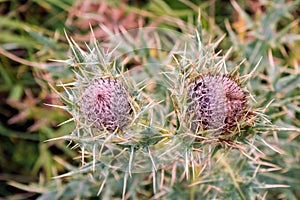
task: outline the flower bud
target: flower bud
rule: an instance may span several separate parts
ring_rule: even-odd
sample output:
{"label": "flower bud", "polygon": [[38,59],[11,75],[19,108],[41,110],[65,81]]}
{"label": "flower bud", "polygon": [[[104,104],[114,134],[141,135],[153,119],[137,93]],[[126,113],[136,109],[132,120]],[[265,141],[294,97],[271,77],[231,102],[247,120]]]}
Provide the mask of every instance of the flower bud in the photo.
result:
{"label": "flower bud", "polygon": [[121,129],[128,125],[131,113],[131,106],[129,102],[128,95],[126,90],[117,80],[105,79],[100,79],[88,86],[84,91],[80,102],[81,106],[81,111],[88,122],[93,124],[93,127],[99,128],[101,130],[115,131],[117,128]]}
{"label": "flower bud", "polygon": [[220,134],[226,134],[230,130],[237,126],[237,124],[245,115],[247,111],[247,102],[245,94],[239,85],[235,81],[228,77],[224,75],[223,76],[217,75],[204,75],[194,81],[190,86],[188,90],[188,107],[185,119],[188,123],[189,127],[192,131],[197,132],[200,130],[216,130]]}

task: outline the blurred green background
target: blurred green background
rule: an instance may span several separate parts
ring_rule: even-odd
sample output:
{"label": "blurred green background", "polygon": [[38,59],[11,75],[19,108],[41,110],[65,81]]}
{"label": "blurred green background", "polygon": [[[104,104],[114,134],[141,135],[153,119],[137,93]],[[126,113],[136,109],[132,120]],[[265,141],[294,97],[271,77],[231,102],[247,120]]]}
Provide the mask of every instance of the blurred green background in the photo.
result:
{"label": "blurred green background", "polygon": [[[69,114],[62,111],[45,105],[46,104],[61,104],[56,94],[51,89],[49,84],[54,85],[73,79],[70,70],[65,66],[49,59],[68,59],[70,55],[68,45],[64,34],[64,30],[79,43],[89,42],[90,36],[90,23],[99,41],[105,40],[107,36],[98,24],[103,24],[111,30],[121,26],[127,29],[136,28],[140,26],[159,26],[183,32],[196,25],[199,8],[202,16],[201,21],[205,34],[206,40],[218,38],[224,34],[227,34],[219,48],[226,50],[233,48],[229,61],[236,62],[246,59],[245,65],[241,70],[241,74],[256,65],[261,56],[262,61],[255,77],[252,81],[250,91],[255,95],[259,105],[264,106],[274,98],[272,105],[266,110],[266,114],[273,123],[279,126],[293,128],[298,131],[281,131],[275,132],[270,142],[285,154],[272,153],[269,158],[283,169],[273,176],[279,183],[292,185],[287,189],[274,190],[270,197],[295,199],[300,198],[300,92],[300,28],[299,24],[300,8],[299,1],[279,0],[272,1],[246,0],[237,1],[221,0],[200,1],[194,0],[165,0],[141,1],[133,0],[107,1],[45,0],[0,0],[0,137],[0,198],[20,199],[36,198],[43,190],[43,186],[50,182],[52,177],[65,172],[68,164],[78,165],[77,152],[67,147],[67,143],[63,141],[44,142],[48,139],[69,134],[74,129],[74,124],[70,123],[61,126],[57,125],[69,118]],[[34,191],[24,186],[37,182],[41,187]]]}

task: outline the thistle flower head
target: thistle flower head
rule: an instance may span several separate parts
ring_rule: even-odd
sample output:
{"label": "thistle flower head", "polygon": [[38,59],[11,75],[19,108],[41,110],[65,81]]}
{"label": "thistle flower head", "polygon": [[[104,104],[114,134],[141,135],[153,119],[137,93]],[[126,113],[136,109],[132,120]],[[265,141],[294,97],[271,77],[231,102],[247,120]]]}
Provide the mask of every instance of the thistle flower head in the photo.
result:
{"label": "thistle flower head", "polygon": [[121,129],[128,125],[131,112],[131,108],[126,90],[117,80],[105,79],[100,79],[88,86],[84,91],[80,102],[81,106],[81,111],[84,116],[89,123],[93,123],[93,126],[101,130],[105,129],[109,131],[114,131],[118,128]]}
{"label": "thistle flower head", "polygon": [[188,90],[188,103],[189,105],[187,111],[186,119],[189,123],[189,126],[192,131],[197,132],[200,130],[216,130],[218,133],[225,134],[233,128],[237,126],[238,122],[244,117],[247,111],[247,102],[245,94],[241,88],[236,81],[231,78],[224,75],[204,75],[194,81],[190,86]]}

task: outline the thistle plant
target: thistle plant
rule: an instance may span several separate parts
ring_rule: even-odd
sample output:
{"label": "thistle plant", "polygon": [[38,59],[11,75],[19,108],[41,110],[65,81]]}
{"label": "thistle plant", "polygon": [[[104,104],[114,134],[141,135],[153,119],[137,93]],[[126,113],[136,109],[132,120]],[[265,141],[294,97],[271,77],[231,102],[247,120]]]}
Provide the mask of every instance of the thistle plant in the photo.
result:
{"label": "thistle plant", "polygon": [[[215,53],[215,49],[222,39],[214,43],[203,44],[201,26],[189,37],[184,34],[158,29],[142,29],[115,35],[108,31],[113,37],[107,43],[99,44],[94,38],[91,45],[86,47],[87,51],[82,50],[72,39],[68,38],[73,57],[65,62],[73,67],[74,75],[74,82],[61,84],[65,91],[61,96],[66,106],[61,107],[72,114],[76,127],[71,135],[53,139],[64,139],[75,142],[74,148],[79,147],[81,152],[82,167],[57,177],[60,178],[71,177],[75,180],[68,183],[80,186],[76,179],[82,180],[89,193],[80,193],[82,198],[99,195],[104,199],[119,198],[157,198],[174,199],[173,194],[181,194],[175,198],[181,199],[216,198],[232,198],[248,199],[253,196],[260,198],[264,194],[259,189],[263,187],[256,174],[261,166],[274,166],[263,161],[263,153],[256,148],[257,134],[268,128],[275,130],[261,111],[265,109],[253,108],[255,103],[246,87],[260,62],[248,74],[240,75],[239,70],[242,63],[229,69],[226,64],[228,53],[222,56],[220,52]],[[116,47],[111,51],[105,52],[101,47],[109,45]],[[64,198],[63,193],[57,193],[58,197]],[[146,61],[142,66],[137,64],[141,61]],[[88,173],[92,178],[85,178]],[[155,46],[156,52],[152,54]]]}
{"label": "thistle plant", "polygon": [[[299,88],[300,79],[299,66],[299,0],[291,1],[278,0],[270,1],[230,1],[226,4],[215,1],[192,1],[188,0],[172,1],[161,0],[149,1],[127,1],[97,2],[89,0],[72,5],[75,1],[25,1],[3,1],[1,5],[1,43],[0,47],[1,115],[0,132],[2,149],[0,158],[1,172],[0,196],[7,199],[34,198],[41,192],[39,199],[243,199],[300,199],[299,138],[300,131]],[[74,40],[68,37],[71,51],[66,51],[65,37],[59,32],[64,22],[68,33]],[[60,110],[42,105],[42,103],[59,104],[54,106],[70,111],[72,117],[60,126],[55,126],[70,116]],[[203,30],[195,29],[195,15],[200,9],[202,14]],[[62,102],[49,92],[49,84],[58,89]],[[169,29],[143,28],[126,32],[127,28],[151,25]],[[64,59],[71,53],[70,59],[63,62],[67,67],[55,62],[49,62],[49,58]],[[97,39],[109,39],[99,43],[93,38],[88,26],[92,26]],[[44,142],[44,140],[62,135],[61,141]],[[33,12],[37,8],[44,12]],[[111,19],[117,19],[113,25]]]}

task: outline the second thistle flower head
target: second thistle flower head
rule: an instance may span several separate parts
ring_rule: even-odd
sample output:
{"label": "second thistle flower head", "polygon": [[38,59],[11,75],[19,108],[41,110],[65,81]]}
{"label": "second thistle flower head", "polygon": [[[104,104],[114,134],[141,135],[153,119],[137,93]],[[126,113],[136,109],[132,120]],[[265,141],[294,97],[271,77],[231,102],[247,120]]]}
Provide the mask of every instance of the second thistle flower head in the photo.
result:
{"label": "second thistle flower head", "polygon": [[229,77],[224,75],[204,75],[197,79],[190,86],[188,92],[188,100],[189,106],[187,110],[187,114],[186,119],[189,123],[190,128],[195,132],[197,132],[202,129],[203,130],[217,130],[218,133],[225,134],[232,129],[237,126],[238,122],[246,115],[247,111],[247,103],[246,96],[244,92],[241,88],[236,81]]}
{"label": "second thistle flower head", "polygon": [[129,100],[128,95],[126,90],[121,83],[116,80],[108,79],[100,79],[88,86],[84,91],[80,102],[81,106],[81,111],[83,115],[89,123],[93,123],[93,127],[98,128],[101,130],[115,131],[117,128],[121,129],[128,125],[130,116],[132,109]]}

